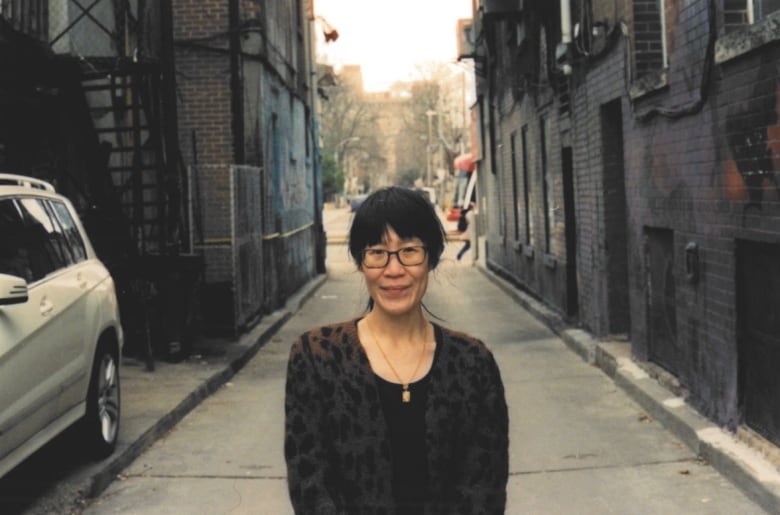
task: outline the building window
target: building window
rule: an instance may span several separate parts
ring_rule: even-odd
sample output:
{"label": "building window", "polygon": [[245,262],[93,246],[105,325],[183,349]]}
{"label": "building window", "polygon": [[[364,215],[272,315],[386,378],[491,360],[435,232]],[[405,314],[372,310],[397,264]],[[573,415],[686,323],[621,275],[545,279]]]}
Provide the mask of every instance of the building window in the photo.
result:
{"label": "building window", "polygon": [[723,17],[719,21],[722,25],[723,34],[718,38],[715,44],[715,64],[720,64],[748,53],[760,47],[771,44],[776,44],[780,39],[780,28],[777,23],[780,18],[780,0],[724,0],[723,9]]}
{"label": "building window", "polygon": [[665,6],[666,0],[634,0],[633,4],[634,10],[634,39],[635,71],[637,78],[665,69],[668,64],[667,55],[665,14]]}
{"label": "building window", "polygon": [[751,23],[762,19],[774,12],[780,10],[780,0],[754,0],[747,3],[752,6]]}
{"label": "building window", "polygon": [[724,0],[723,15],[724,31],[728,33],[745,26],[760,21],[773,12],[780,10],[780,0]]}

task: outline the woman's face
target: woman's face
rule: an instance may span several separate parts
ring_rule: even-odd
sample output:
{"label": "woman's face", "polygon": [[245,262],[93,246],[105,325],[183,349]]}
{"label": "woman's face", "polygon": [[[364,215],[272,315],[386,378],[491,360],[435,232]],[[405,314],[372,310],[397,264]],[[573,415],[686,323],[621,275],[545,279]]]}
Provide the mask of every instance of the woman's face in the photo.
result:
{"label": "woman's face", "polygon": [[[374,309],[382,311],[389,315],[403,315],[420,309],[423,297],[426,291],[428,282],[429,264],[427,255],[422,263],[418,265],[406,266],[401,264],[397,255],[391,255],[387,265],[382,268],[369,268],[363,265],[361,269],[364,276],[369,294],[374,302]],[[415,246],[422,246],[423,242],[419,238],[401,239],[393,229],[388,227],[383,240],[380,244],[369,246],[368,249],[381,249],[391,251],[397,251],[406,247]]]}

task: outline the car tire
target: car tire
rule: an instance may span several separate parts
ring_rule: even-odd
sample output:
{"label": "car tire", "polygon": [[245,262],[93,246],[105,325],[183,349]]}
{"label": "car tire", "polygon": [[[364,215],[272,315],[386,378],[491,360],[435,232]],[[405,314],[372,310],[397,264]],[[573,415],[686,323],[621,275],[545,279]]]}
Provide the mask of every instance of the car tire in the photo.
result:
{"label": "car tire", "polygon": [[80,433],[87,452],[95,459],[105,458],[113,452],[117,445],[121,407],[119,376],[119,363],[117,354],[108,344],[100,344],[98,348],[93,363],[87,399],[87,410],[82,422],[82,429]]}

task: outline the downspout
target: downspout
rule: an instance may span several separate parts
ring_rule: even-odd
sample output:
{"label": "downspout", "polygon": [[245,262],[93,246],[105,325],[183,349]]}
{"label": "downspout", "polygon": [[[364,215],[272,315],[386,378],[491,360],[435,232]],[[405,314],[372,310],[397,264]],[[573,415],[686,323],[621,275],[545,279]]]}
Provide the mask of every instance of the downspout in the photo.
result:
{"label": "downspout", "polygon": [[571,25],[571,17],[570,4],[569,0],[560,0],[561,35],[561,42],[567,45],[572,42]]}
{"label": "downspout", "polygon": [[245,160],[244,141],[243,86],[241,63],[241,40],[240,19],[239,0],[229,0],[229,56],[231,99],[231,121],[233,137],[234,163],[243,164]]}
{"label": "downspout", "polygon": [[[174,253],[178,253],[179,248],[182,243],[189,240],[184,232],[192,229],[182,226],[182,204],[186,203],[187,179],[178,145],[178,130],[176,84],[176,65],[174,45],[174,33],[173,10],[170,2],[160,2],[161,41],[162,95],[162,116],[165,126],[164,141],[167,182],[166,186],[169,198],[168,242]],[[188,252],[192,250],[188,243],[184,250]]]}
{"label": "downspout", "polygon": [[555,54],[556,66],[567,76],[572,73],[572,69],[569,48],[572,42],[571,19],[570,0],[560,0],[560,18],[561,40],[556,47]]}

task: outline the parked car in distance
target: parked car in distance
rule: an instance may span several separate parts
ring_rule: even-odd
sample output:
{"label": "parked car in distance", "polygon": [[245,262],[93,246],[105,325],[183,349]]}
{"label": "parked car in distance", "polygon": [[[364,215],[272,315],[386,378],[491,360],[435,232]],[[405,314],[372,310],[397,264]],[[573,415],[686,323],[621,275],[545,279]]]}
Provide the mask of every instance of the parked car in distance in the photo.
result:
{"label": "parked car in distance", "polygon": [[368,196],[367,192],[366,194],[360,194],[356,195],[350,199],[350,212],[354,212],[361,206],[363,202]]}
{"label": "parked car in distance", "polygon": [[72,204],[47,182],[18,175],[0,174],[0,478],[68,427],[79,424],[73,435],[85,455],[101,459],[114,451],[117,442],[120,419],[120,390],[119,369],[123,338],[114,281],[106,268],[97,257]]}

